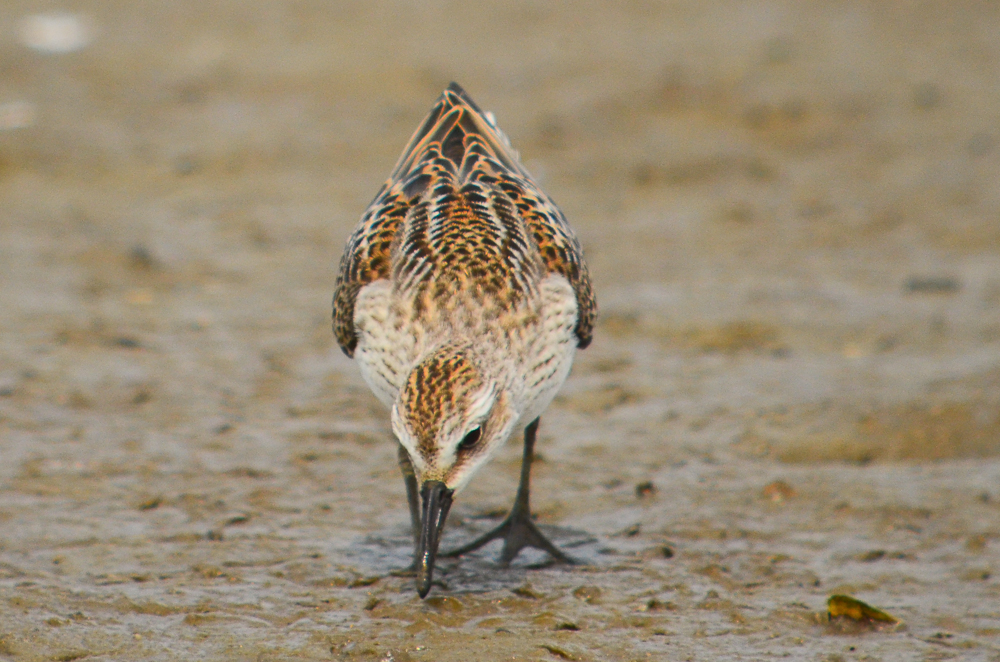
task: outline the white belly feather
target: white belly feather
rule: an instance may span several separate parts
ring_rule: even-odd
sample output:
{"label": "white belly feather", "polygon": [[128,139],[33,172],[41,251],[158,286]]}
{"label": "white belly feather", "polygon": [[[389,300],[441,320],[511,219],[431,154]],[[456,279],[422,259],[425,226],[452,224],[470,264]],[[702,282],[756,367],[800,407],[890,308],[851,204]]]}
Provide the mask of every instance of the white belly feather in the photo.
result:
{"label": "white belly feather", "polygon": [[[482,360],[487,362],[502,355],[512,368],[507,374],[524,425],[540,415],[549,404],[569,374],[576,349],[574,330],[577,319],[577,304],[574,292],[566,278],[558,274],[550,274],[540,283],[537,299],[527,306],[537,306],[537,315],[511,314],[514,319],[531,320],[530,327],[514,333],[493,333],[496,329],[453,329],[444,324],[429,328],[423,324],[429,320],[414,319],[402,311],[413,311],[408,301],[396,300],[391,283],[383,280],[366,285],[359,293],[355,305],[354,322],[358,340],[355,356],[366,382],[382,403],[391,408],[409,373],[425,353],[448,341],[470,340],[476,348],[483,349]],[[484,346],[502,339],[512,346],[491,352]]]}
{"label": "white belly feather", "polygon": [[382,279],[364,286],[359,293],[355,305],[354,322],[358,340],[355,356],[364,379],[376,396],[386,407],[391,408],[413,364],[412,356],[415,342],[413,330],[399,324],[393,307],[391,283]]}

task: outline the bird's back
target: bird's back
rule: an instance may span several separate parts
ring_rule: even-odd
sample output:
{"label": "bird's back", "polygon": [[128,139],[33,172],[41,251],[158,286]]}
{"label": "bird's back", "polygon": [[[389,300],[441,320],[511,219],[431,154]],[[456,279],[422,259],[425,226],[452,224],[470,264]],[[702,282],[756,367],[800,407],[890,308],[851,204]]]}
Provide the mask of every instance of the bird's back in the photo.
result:
{"label": "bird's back", "polygon": [[361,341],[365,365],[376,359],[382,400],[389,400],[400,387],[411,362],[434,344],[459,339],[472,342],[538,344],[532,336],[544,330],[543,318],[555,295],[547,284],[554,275],[567,284],[561,290],[569,300],[556,308],[570,316],[569,332],[580,347],[589,344],[595,309],[589,278],[578,242],[559,210],[535,184],[490,116],[482,112],[454,83],[444,93],[402,154],[390,177],[367,210],[344,252],[334,300],[334,328],[340,346],[352,356]]}

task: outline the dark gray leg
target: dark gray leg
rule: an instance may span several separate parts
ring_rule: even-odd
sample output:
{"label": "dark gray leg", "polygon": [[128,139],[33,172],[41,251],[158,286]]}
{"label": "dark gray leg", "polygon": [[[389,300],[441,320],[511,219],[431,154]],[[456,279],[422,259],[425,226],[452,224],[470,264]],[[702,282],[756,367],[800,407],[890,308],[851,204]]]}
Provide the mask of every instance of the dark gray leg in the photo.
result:
{"label": "dark gray leg", "polygon": [[508,516],[499,526],[466,545],[441,555],[448,557],[455,557],[473,551],[498,538],[504,539],[504,546],[499,560],[500,566],[507,567],[523,547],[533,547],[544,550],[557,561],[570,564],[575,563],[572,559],[559,550],[542,534],[530,518],[529,494],[530,490],[530,471],[533,458],[533,448],[540,419],[536,419],[525,428],[524,437],[524,449],[519,487],[514,504]]}
{"label": "dark gray leg", "polygon": [[405,482],[411,518],[411,524],[415,547],[419,544],[421,529],[421,520],[418,485],[414,470],[406,449],[400,444],[398,448],[398,462]]}

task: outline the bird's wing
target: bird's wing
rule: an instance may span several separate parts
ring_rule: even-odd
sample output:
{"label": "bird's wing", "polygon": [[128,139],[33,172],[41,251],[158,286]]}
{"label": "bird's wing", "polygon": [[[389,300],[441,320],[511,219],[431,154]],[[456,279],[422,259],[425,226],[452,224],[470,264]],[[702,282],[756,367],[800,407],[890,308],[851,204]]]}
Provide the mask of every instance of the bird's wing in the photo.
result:
{"label": "bird's wing", "polygon": [[575,293],[577,305],[577,319],[575,330],[578,348],[588,347],[592,339],[597,310],[596,300],[580,243],[560,210],[529,177],[508,173],[500,176],[499,185],[512,200],[520,215],[524,219],[535,242],[547,272],[562,275],[567,279]]}

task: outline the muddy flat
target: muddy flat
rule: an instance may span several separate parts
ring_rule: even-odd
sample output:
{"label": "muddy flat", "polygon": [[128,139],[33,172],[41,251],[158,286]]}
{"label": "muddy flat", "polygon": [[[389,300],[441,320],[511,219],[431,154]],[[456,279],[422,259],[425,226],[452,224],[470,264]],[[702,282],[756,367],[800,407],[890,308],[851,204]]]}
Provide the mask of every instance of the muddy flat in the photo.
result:
{"label": "muddy flat", "polygon": [[[1000,19],[1000,9],[988,3],[759,2],[515,3],[129,2],[71,3],[61,15],[50,4],[10,0],[0,22],[0,660],[769,660],[1000,660]],[[541,423],[532,494],[538,523],[581,564],[557,567],[529,551],[508,570],[496,566],[499,545],[439,565],[438,582],[423,602],[403,572],[413,550],[389,418],[330,333],[330,298],[343,243],[427,110],[452,79],[497,117],[529,169],[564,210],[584,245],[602,312],[594,339]],[[494,525],[513,501],[521,455],[516,438],[456,500],[442,546],[458,545]],[[848,595],[897,620],[853,619],[849,600],[831,620],[827,600]]]}

